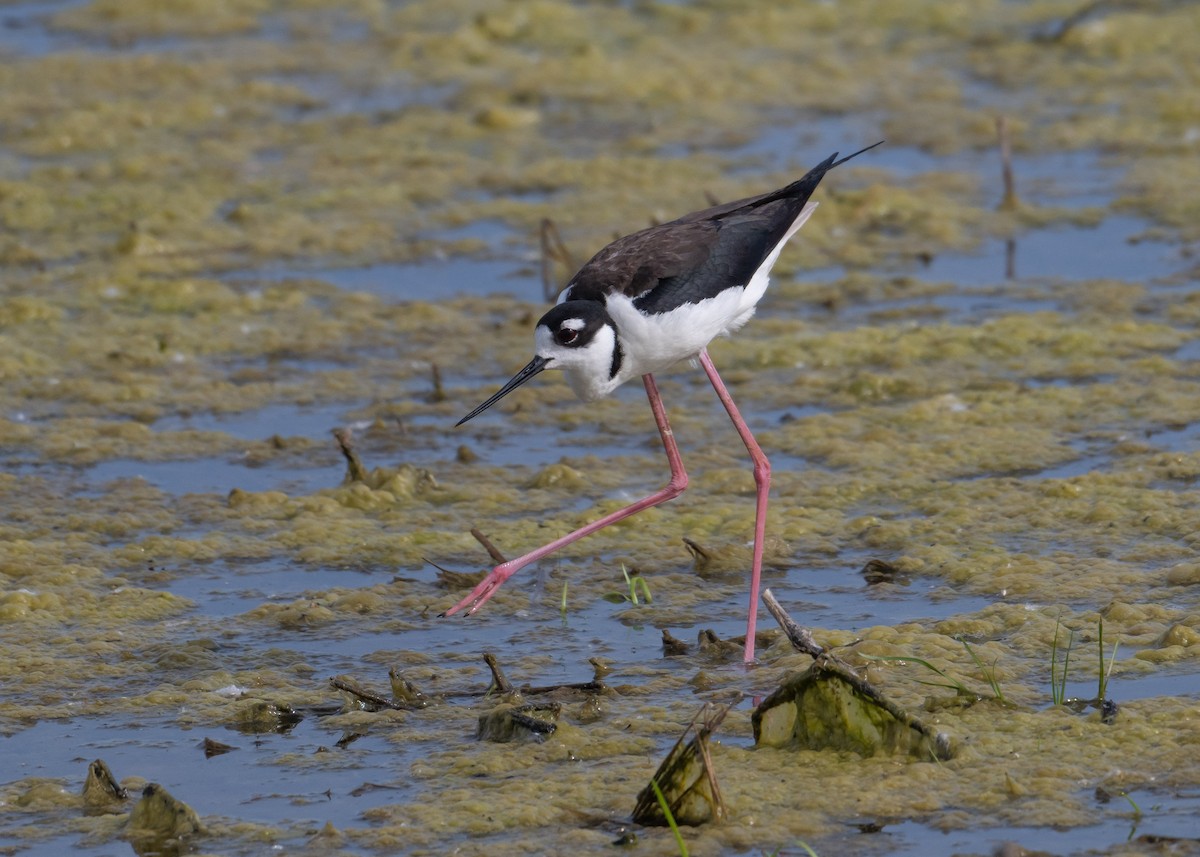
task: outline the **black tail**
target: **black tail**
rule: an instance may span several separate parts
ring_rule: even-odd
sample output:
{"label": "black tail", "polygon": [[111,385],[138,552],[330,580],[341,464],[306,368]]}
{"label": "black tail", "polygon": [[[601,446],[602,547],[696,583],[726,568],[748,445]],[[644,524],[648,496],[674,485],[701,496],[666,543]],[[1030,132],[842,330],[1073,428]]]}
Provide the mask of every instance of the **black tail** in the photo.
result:
{"label": "black tail", "polygon": [[828,171],[886,142],[881,140],[839,160],[836,152],[814,167],[800,179],[776,191],[768,193],[759,198],[753,200],[749,207],[757,207],[781,199],[794,199],[802,204],[806,202]]}
{"label": "black tail", "polygon": [[[829,168],[830,169],[834,168],[868,151],[881,145],[886,141],[881,140],[876,143],[866,147],[833,163]],[[837,153],[836,152],[834,156],[835,158]]]}

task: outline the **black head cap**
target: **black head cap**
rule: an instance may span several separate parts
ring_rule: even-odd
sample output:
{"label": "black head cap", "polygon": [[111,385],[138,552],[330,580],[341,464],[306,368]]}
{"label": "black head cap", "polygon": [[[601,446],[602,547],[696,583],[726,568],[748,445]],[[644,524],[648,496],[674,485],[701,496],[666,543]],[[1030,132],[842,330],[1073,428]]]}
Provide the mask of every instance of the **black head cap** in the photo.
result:
{"label": "black head cap", "polygon": [[599,330],[606,326],[612,326],[612,321],[603,305],[599,302],[587,300],[575,300],[565,302],[556,306],[545,314],[538,322],[538,328],[544,327],[549,330],[554,342],[560,347],[575,348],[584,347],[592,341]]}

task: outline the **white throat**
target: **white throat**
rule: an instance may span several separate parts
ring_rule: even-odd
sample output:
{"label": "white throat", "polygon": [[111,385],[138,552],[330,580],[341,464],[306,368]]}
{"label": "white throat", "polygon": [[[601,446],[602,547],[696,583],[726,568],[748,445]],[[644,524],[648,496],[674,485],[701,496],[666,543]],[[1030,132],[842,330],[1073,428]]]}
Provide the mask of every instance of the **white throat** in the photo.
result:
{"label": "white throat", "polygon": [[548,327],[540,326],[535,330],[535,353],[550,360],[547,369],[561,369],[567,382],[577,397],[584,402],[590,402],[609,395],[629,377],[624,370],[624,361],[621,370],[613,378],[612,371],[617,343],[616,332],[607,324],[599,329],[587,345],[579,347],[564,346],[557,343]]}

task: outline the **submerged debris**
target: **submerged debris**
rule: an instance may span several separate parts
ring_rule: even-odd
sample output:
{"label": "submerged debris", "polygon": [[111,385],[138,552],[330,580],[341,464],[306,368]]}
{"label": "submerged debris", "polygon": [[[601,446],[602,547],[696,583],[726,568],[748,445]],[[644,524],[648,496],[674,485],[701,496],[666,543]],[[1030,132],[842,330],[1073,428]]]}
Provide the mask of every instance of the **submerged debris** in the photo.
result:
{"label": "submerged debris", "polygon": [[[461,572],[445,568],[426,559],[437,571],[436,582],[439,587],[446,589],[472,589],[483,580],[487,573],[486,571],[470,572]],[[477,528],[472,527],[469,532],[485,549],[493,563],[499,564],[505,562],[506,558],[484,533]]]}
{"label": "submerged debris", "polygon": [[910,584],[910,577],[892,563],[875,557],[866,562],[860,572],[868,586],[890,583],[905,585]]}
{"label": "submerged debris", "polygon": [[366,482],[368,476],[367,472],[359,456],[353,447],[351,430],[346,427],[340,427],[331,431],[347,463],[347,471],[344,480],[345,484]]}
{"label": "submerged debris", "polygon": [[435,582],[438,587],[449,590],[468,589],[472,588],[482,581],[487,572],[483,571],[471,572],[461,572],[441,567],[431,563],[437,570]]}
{"label": "submerged debris", "polygon": [[488,689],[487,694],[497,693],[502,694],[510,694],[514,693],[514,688],[505,675],[499,664],[498,660],[492,653],[484,653],[483,658],[491,673],[492,681]]}
{"label": "submerged debris", "polygon": [[662,644],[664,656],[679,656],[688,654],[690,647],[687,643],[673,636],[666,628],[661,631],[662,637]]}
{"label": "submerged debris", "polygon": [[781,625],[795,648],[814,657],[815,661],[808,669],[790,676],[756,708],[751,718],[756,745],[779,747],[799,746],[814,749],[852,750],[866,756],[882,753],[906,753],[917,758],[947,760],[952,754],[948,736],[933,730],[889,700],[850,667],[831,655],[813,640],[811,633],[794,623],[770,591],[765,590],[763,599],[772,615]]}
{"label": "submerged debris", "polygon": [[[420,702],[387,697],[365,689],[350,679],[342,676],[330,677],[329,682],[331,686],[350,695],[358,706],[367,711],[377,711],[385,709],[406,710],[414,710],[423,708],[428,704],[423,698],[423,694],[416,692],[422,698]],[[393,670],[389,675],[393,677],[392,687],[394,693],[399,683],[403,688],[403,679],[397,681]]]}
{"label": "submerged debris", "polygon": [[200,744],[206,758],[212,758],[239,749],[235,746],[231,745],[206,737]]}
{"label": "submerged debris", "polygon": [[128,790],[120,785],[105,762],[99,758],[89,764],[87,775],[83,789],[82,794],[85,805],[90,808],[106,808],[125,801],[129,798]]}
{"label": "submerged debris", "polygon": [[697,642],[699,653],[709,658],[721,660],[726,660],[740,657],[744,650],[744,637],[723,640],[711,629],[702,629],[697,636]]}
{"label": "submerged debris", "polygon": [[171,795],[167,790],[157,783],[150,783],[144,789],[140,800],[134,807],[129,818],[127,828],[128,836],[138,854],[177,854],[182,852],[183,844],[180,840],[203,833],[203,828],[195,811],[189,806]]}
{"label": "submerged debris", "polygon": [[[724,544],[716,547],[703,545],[688,537],[682,539],[693,560],[693,569],[701,577],[713,577],[725,574],[743,574],[750,565],[753,547],[741,544]],[[790,546],[783,540],[777,537],[769,536],[764,540],[763,551],[763,562],[767,564],[786,562],[790,555]]]}
{"label": "submerged debris", "polygon": [[400,702],[415,708],[424,708],[431,704],[432,700],[411,681],[402,675],[395,667],[389,670],[389,679],[393,695],[393,702]]}
{"label": "submerged debris", "polygon": [[559,683],[548,685],[523,685],[517,688],[507,678],[494,654],[486,653],[482,656],[491,673],[492,681],[485,695],[500,694],[515,697],[554,694],[565,697],[580,695],[594,695],[607,691],[608,687],[601,678],[611,670],[605,663],[596,659],[589,660],[593,667],[593,679],[585,682]]}
{"label": "submerged debris", "polygon": [[[708,739],[723,720],[729,710],[728,706],[705,705],[689,724],[653,776],[652,782],[657,784],[676,824],[697,826],[711,820],[725,818],[725,807],[717,782],[708,747]],[[632,818],[641,825],[664,826],[669,823],[651,783],[639,793]],[[684,744],[690,733],[692,738]]]}
{"label": "submerged debris", "polygon": [[945,760],[952,757],[949,736],[935,731],[882,696],[879,691],[845,665],[827,656],[822,656],[809,668],[788,678],[756,708],[751,718],[756,745],[779,747],[799,746],[811,749],[852,750],[866,756],[882,753],[907,754],[917,758]]}
{"label": "submerged debris", "polygon": [[491,711],[479,717],[475,739],[502,743],[527,740],[539,741],[554,733],[557,727],[556,722],[561,712],[561,704],[553,703],[515,705],[511,703],[503,703]]}
{"label": "submerged debris", "polygon": [[304,715],[298,712],[290,705],[283,703],[278,704],[262,700],[253,700],[238,709],[231,721],[231,725],[239,731],[250,734],[261,734],[271,732],[286,733],[302,720]]}

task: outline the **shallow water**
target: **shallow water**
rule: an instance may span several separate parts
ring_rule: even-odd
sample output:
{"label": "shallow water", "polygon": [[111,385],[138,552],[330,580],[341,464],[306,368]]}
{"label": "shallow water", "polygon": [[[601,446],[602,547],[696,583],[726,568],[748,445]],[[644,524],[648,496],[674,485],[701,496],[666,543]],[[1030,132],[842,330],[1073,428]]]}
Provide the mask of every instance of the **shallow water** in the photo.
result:
{"label": "shallow water", "polygon": [[[8,4],[0,13],[0,166],[3,479],[0,849],[27,855],[128,853],[119,816],[87,816],[77,798],[89,760],[101,758],[135,789],[155,781],[197,809],[207,829],[197,848],[232,855],[305,849],[333,853],[610,853],[642,784],[703,701],[733,703],[714,754],[731,819],[686,832],[693,853],[899,854],[992,853],[1001,841],[1061,854],[1143,853],[1142,834],[1194,838],[1200,768],[1177,749],[1196,744],[1200,642],[1197,338],[1196,234],[1186,192],[1195,139],[1172,103],[1139,86],[1197,62],[1184,41],[1194,10],[1130,11],[1089,23],[1053,50],[1029,40],[1063,13],[1042,4],[985,4],[971,21],[922,3],[797,14],[767,3],[728,13],[718,4],[316,4],[304,13],[240,3],[163,15],[150,3]],[[944,694],[916,659],[929,661],[985,698],[974,706],[925,714],[959,741],[960,755],[943,765],[751,748],[750,709],[802,660],[775,641],[752,668],[704,651],[664,657],[661,630],[691,643],[709,627],[724,639],[742,633],[753,487],[743,451],[701,375],[684,367],[660,380],[693,482],[688,494],[521,573],[473,618],[437,618],[464,587],[439,583],[437,567],[476,572],[487,564],[473,525],[511,556],[659,487],[667,475],[640,388],[585,407],[548,376],[458,431],[453,422],[525,363],[542,300],[536,226],[552,217],[577,263],[619,231],[784,182],[817,156],[890,140],[827,180],[820,210],[785,256],[757,319],[712,353],[775,465],[767,584],[801,622],[913,711]],[[594,657],[612,668],[597,718],[577,698],[566,701],[559,733],[541,745],[474,742],[476,719],[492,708],[482,652],[494,652],[516,685],[589,681]],[[1049,705],[1053,662],[1067,628],[1075,636],[1067,696],[1095,694],[1098,650],[1119,642],[1108,690],[1121,709],[1116,724]],[[393,666],[439,701],[427,711],[364,713],[326,683],[339,674],[385,693]],[[997,211],[1003,190],[992,118],[1010,115],[1019,209]],[[347,485],[334,429],[349,428],[370,484]],[[296,709],[289,729],[245,719],[259,700]],[[684,536],[713,551],[730,570],[697,576]],[[893,562],[901,579],[869,587],[859,571],[873,557]],[[621,567],[645,578],[654,601],[632,605]],[[640,852],[672,853],[667,831],[640,829]],[[693,66],[718,40],[733,67]],[[205,759],[205,737],[238,749]],[[989,675],[1014,707],[990,702]],[[1131,120],[1107,125],[1110,101]]]}

